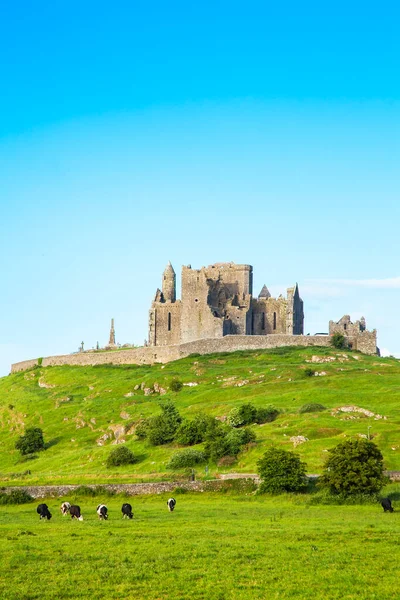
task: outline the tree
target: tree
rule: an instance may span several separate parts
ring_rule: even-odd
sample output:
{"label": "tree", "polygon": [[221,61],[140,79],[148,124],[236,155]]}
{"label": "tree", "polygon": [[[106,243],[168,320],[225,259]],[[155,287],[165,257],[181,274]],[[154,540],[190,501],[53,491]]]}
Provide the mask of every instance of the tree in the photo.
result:
{"label": "tree", "polygon": [[178,410],[173,402],[168,400],[160,405],[161,409],[161,414],[150,418],[147,420],[146,435],[149,441],[153,445],[161,445],[173,441],[177,430],[182,421],[181,417]]}
{"label": "tree", "polygon": [[212,426],[213,417],[200,413],[191,420],[184,420],[180,425],[175,436],[175,441],[182,445],[192,445],[200,443],[204,441],[207,429]]}
{"label": "tree", "polygon": [[379,492],[385,484],[387,480],[383,472],[383,457],[378,447],[371,441],[364,439],[354,439],[343,442],[329,451],[329,456],[325,464],[323,474],[319,480],[319,485],[328,488],[332,494],[341,494],[345,496],[357,494],[368,494],[372,495]]}
{"label": "tree", "polygon": [[19,438],[15,444],[15,448],[20,451],[21,455],[27,455],[36,452],[44,450],[45,446],[42,429],[38,428],[27,428],[24,435]]}
{"label": "tree", "polygon": [[259,475],[262,481],[259,488],[260,493],[300,492],[305,490],[307,486],[306,468],[306,464],[300,461],[300,457],[293,452],[271,446],[264,454],[262,458],[257,463]]}
{"label": "tree", "polygon": [[334,348],[341,349],[345,348],[346,346],[346,340],[344,335],[339,332],[335,332],[331,337],[331,344]]}
{"label": "tree", "polygon": [[106,462],[106,466],[109,468],[111,467],[124,465],[129,464],[134,464],[138,460],[134,454],[130,449],[125,446],[119,446],[113,450],[109,455]]}

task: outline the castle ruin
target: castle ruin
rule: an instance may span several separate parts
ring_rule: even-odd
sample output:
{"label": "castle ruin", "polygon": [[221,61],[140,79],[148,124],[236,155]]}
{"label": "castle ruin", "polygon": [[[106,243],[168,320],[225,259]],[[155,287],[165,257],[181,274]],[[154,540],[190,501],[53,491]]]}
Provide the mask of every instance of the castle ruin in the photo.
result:
{"label": "castle ruin", "polygon": [[264,285],[257,299],[253,297],[253,268],[249,265],[242,265],[231,263],[218,263],[196,270],[188,266],[182,266],[181,300],[176,299],[176,274],[170,262],[164,271],[162,281],[162,290],[157,289],[149,314],[149,346],[167,346],[180,344],[197,340],[222,338],[227,335],[302,335],[304,319],[303,306],[297,285],[287,289],[287,297],[272,298],[268,288]]}

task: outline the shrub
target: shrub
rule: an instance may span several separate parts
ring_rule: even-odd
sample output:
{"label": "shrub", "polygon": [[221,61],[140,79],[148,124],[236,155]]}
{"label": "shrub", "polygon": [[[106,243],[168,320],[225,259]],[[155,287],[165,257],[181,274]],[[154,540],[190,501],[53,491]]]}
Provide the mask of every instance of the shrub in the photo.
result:
{"label": "shrub", "polygon": [[375,494],[379,492],[386,483],[387,479],[383,473],[383,457],[377,446],[371,441],[364,439],[354,439],[345,441],[329,451],[329,456],[324,466],[323,474],[319,480],[319,485],[329,489],[330,493],[346,496],[360,494]]}
{"label": "shrub", "polygon": [[32,502],[35,499],[31,495],[24,490],[15,490],[10,492],[10,494],[2,493],[0,495],[0,505],[23,504]]}
{"label": "shrub", "polygon": [[175,439],[179,444],[186,445],[194,445],[203,442],[205,438],[206,432],[209,426],[212,426],[213,418],[200,412],[193,420],[184,420],[180,425],[176,432]]}
{"label": "shrub", "polygon": [[326,410],[326,407],[319,403],[307,403],[309,404],[304,404],[301,408],[300,406],[299,412],[300,414],[304,413],[308,413],[319,412]]}
{"label": "shrub", "polygon": [[16,443],[15,448],[20,451],[21,455],[26,455],[34,453],[45,449],[45,445],[43,435],[43,431],[39,428],[27,428],[24,435],[19,438]]}
{"label": "shrub", "polygon": [[224,456],[237,456],[242,449],[244,445],[254,441],[256,438],[255,433],[251,430],[247,428],[242,429],[226,428],[220,426],[220,428],[214,430],[214,434],[205,444],[204,452],[207,458],[214,462],[216,462]]}
{"label": "shrub", "polygon": [[344,335],[339,332],[335,332],[331,337],[331,344],[334,348],[338,349],[342,349],[346,347],[346,339]]}
{"label": "shrub", "polygon": [[204,452],[198,450],[190,449],[185,449],[174,454],[167,465],[167,469],[176,469],[189,467],[193,467],[204,462],[205,462],[206,458]]}
{"label": "shrub", "polygon": [[148,428],[149,426],[148,419],[143,419],[143,420],[139,422],[136,426],[135,431],[136,436],[141,440],[146,438],[148,433]]}
{"label": "shrub", "polygon": [[271,493],[294,492],[304,491],[307,487],[308,483],[306,475],[306,464],[300,461],[300,457],[293,452],[282,449],[271,447],[265,452],[263,456],[257,463],[259,476],[262,480],[259,489],[259,493]]}
{"label": "shrub", "polygon": [[255,422],[261,424],[274,421],[279,414],[279,410],[271,405],[266,407],[258,408],[256,413]]}
{"label": "shrub", "polygon": [[38,366],[42,366],[43,361],[43,357],[41,357],[37,359],[37,364]]}
{"label": "shrub", "polygon": [[183,385],[183,384],[180,380],[176,379],[173,379],[170,384],[170,390],[174,392],[178,392],[182,389]]}
{"label": "shrub", "polygon": [[106,464],[107,468],[124,465],[136,463],[138,459],[130,449],[125,446],[119,446],[113,450],[109,455],[107,459]]}
{"label": "shrub", "polygon": [[182,419],[175,405],[172,401],[168,400],[160,405],[161,409],[161,414],[150,418],[147,421],[147,438],[152,445],[162,445],[173,441],[176,433],[182,421]]}
{"label": "shrub", "polygon": [[306,377],[310,377],[314,376],[315,372],[313,368],[309,367],[306,367],[304,370],[304,376]]}
{"label": "shrub", "polygon": [[251,442],[255,441],[256,437],[255,433],[251,430],[247,428],[238,430],[233,428],[226,436],[229,446],[229,455],[233,456],[237,456],[241,450],[243,446]]}
{"label": "shrub", "polygon": [[239,407],[234,407],[229,413],[227,417],[227,421],[231,427],[239,427],[244,424],[244,422]]}

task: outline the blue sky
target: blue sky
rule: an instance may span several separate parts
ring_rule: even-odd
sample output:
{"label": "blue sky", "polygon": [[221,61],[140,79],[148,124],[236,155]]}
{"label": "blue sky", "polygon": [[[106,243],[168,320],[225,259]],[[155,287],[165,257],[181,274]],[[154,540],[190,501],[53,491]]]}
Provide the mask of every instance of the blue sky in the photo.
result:
{"label": "blue sky", "polygon": [[400,329],[397,316],[400,296],[399,240],[400,79],[399,75],[400,43],[396,28],[400,15],[398,3],[355,3],[181,2],[116,2],[24,3],[0,8],[0,255],[2,290],[0,297],[0,374],[7,374],[11,362],[33,357],[75,351],[83,339],[87,348],[107,341],[110,317],[115,317],[118,341],[141,343],[147,334],[147,312],[167,260],[171,260],[178,274],[183,263],[196,267],[225,260],[253,264],[256,293],[264,282],[278,295],[297,280],[305,303],[306,332],[326,331],[328,321],[347,313],[358,319],[364,313],[369,327],[378,329],[380,347],[400,356]]}

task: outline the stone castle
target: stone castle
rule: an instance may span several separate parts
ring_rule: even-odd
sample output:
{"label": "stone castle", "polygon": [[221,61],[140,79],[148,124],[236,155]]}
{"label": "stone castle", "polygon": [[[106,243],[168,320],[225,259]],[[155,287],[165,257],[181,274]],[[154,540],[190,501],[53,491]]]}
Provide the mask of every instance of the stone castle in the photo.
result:
{"label": "stone castle", "polygon": [[202,339],[221,338],[227,335],[302,335],[304,320],[303,305],[297,285],[287,289],[287,297],[272,298],[268,288],[264,285],[257,298],[253,297],[253,268],[249,265],[240,265],[231,263],[218,263],[196,270],[188,266],[182,266],[181,293],[181,300],[176,299],[176,274],[170,262],[167,266],[162,276],[162,291],[158,288],[149,313],[149,346],[164,346],[175,345]]}
{"label": "stone castle", "polygon": [[194,354],[205,354],[243,350],[260,350],[285,346],[331,346],[331,336],[338,332],[344,335],[347,347],[372,355],[378,353],[376,330],[368,331],[364,317],[353,323],[347,314],[337,322],[329,321],[329,334],[304,335],[304,319],[303,304],[297,284],[287,289],[287,297],[272,298],[265,284],[257,298],[253,297],[252,266],[232,263],[218,263],[196,270],[187,265],[182,267],[181,299],[176,299],[176,274],[170,262],[163,273],[161,290],[157,289],[149,314],[149,338],[144,347],[123,347],[116,352],[119,347],[115,341],[114,319],[112,319],[108,346],[104,349],[82,351],[78,353],[27,360],[12,365],[11,372],[29,369],[37,365],[47,366],[58,365],[141,364],[166,363]]}

